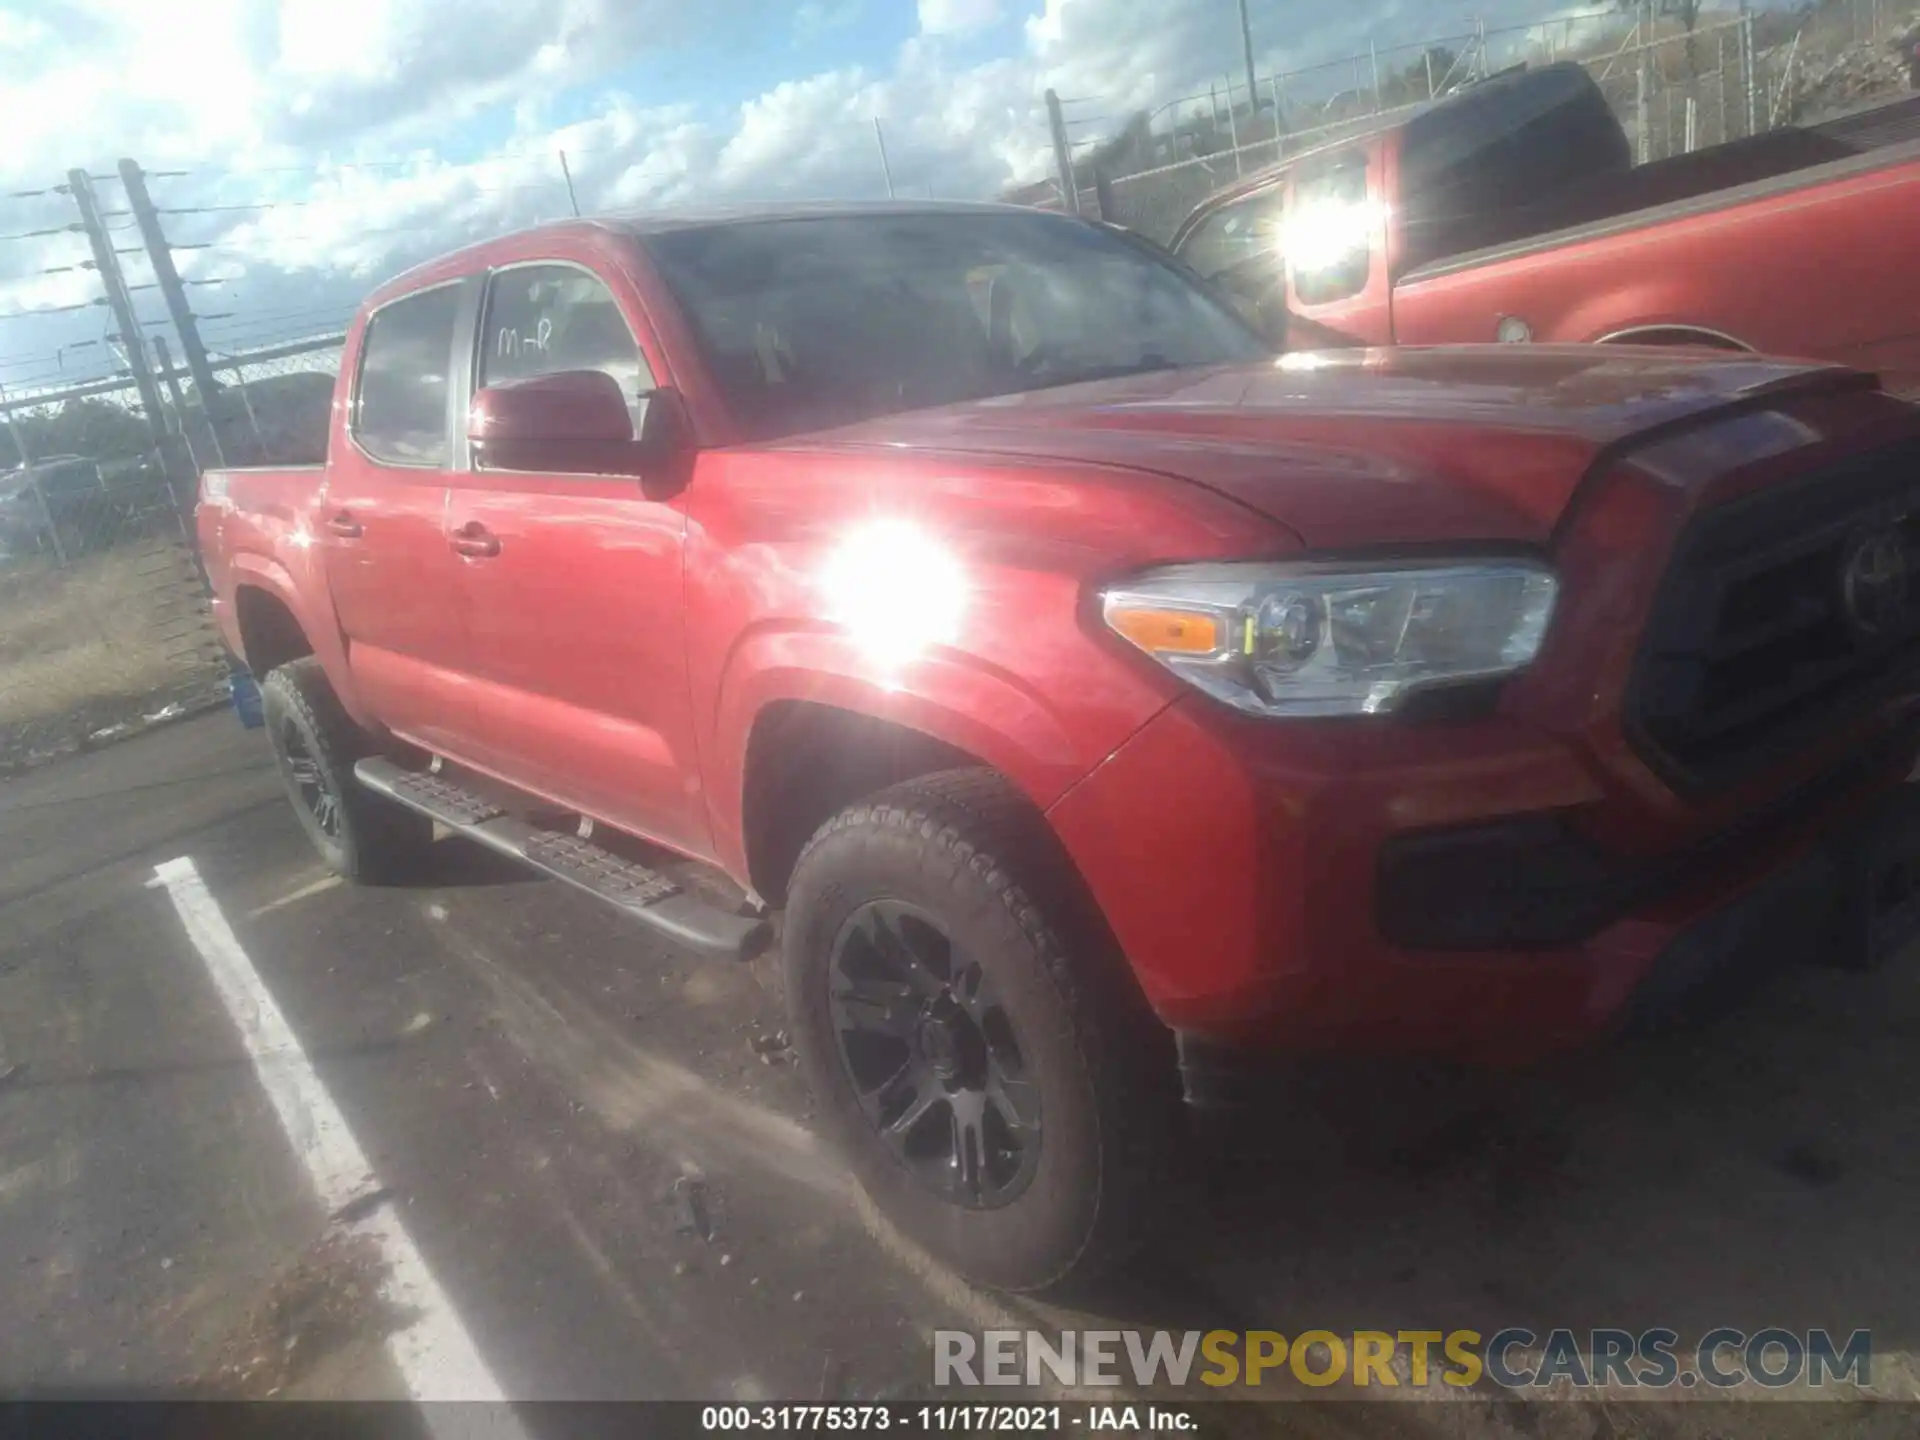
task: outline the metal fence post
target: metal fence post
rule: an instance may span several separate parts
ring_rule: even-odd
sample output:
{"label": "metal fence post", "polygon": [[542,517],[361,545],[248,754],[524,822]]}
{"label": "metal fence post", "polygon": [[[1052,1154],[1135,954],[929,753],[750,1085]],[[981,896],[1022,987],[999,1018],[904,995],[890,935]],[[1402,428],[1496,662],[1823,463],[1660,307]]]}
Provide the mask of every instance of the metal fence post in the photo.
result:
{"label": "metal fence post", "polygon": [[1236,179],[1243,174],[1242,159],[1237,130],[1237,122],[1232,91],[1231,78],[1227,77],[1225,81],[1226,88],[1227,114],[1230,142],[1233,153]]}
{"label": "metal fence post", "polygon": [[1246,75],[1249,91],[1250,109],[1257,113],[1257,80],[1253,42],[1247,0],[1239,0],[1238,8]]}
{"label": "metal fence post", "polygon": [[1060,101],[1056,91],[1049,88],[1044,93],[1056,164],[1067,212],[1076,215],[1080,214],[1079,194],[1073,168],[1070,147]]}
{"label": "metal fence post", "polygon": [[1716,73],[1719,119],[1718,141],[1723,144],[1731,138],[1729,131],[1730,121],[1728,106],[1725,35],[1724,29],[1716,32]]}
{"label": "metal fence post", "polygon": [[1747,109],[1747,133],[1750,137],[1758,132],[1758,58],[1756,52],[1754,18],[1751,12],[1746,11],[1743,4],[1741,29]]}
{"label": "metal fence post", "polygon": [[41,521],[50,539],[58,564],[65,569],[70,563],[51,508],[45,496],[37,469],[29,465],[27,471],[29,487],[34,497]]}
{"label": "metal fence post", "polygon": [[239,396],[263,464],[273,464],[273,456],[269,454],[265,436],[259,425],[258,418],[248,393],[248,383],[241,368],[236,366],[234,370],[235,382],[233,389]]}
{"label": "metal fence post", "polygon": [[872,121],[889,200],[896,198],[896,194],[883,132],[881,122],[878,116],[873,116]]}
{"label": "metal fence post", "polygon": [[1648,164],[1651,158],[1650,79],[1647,51],[1643,48],[1637,74],[1637,97],[1636,106],[1638,137],[1637,154],[1638,164]]}

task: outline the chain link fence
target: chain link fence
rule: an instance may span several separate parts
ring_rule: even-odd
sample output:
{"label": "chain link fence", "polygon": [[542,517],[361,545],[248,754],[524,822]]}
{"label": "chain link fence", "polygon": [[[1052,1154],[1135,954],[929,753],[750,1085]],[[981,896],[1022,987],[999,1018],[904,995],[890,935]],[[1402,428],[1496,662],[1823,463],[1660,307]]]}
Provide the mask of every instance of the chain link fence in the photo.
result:
{"label": "chain link fence", "polygon": [[131,382],[8,396],[4,440],[32,461],[0,474],[0,774],[226,700],[230,670],[209,614],[191,527],[199,472],[222,455],[229,466],[316,463],[322,459],[341,337],[331,334],[252,354],[212,358],[217,390],[210,408],[176,375],[166,375],[169,404],[156,441]]}
{"label": "chain link fence", "polygon": [[[1894,0],[1831,0],[1813,9],[1702,20],[1690,31],[1671,21],[1649,31],[1614,12],[1434,41],[1406,53],[1378,52],[1256,82],[1254,95],[1228,79],[1207,94],[1162,106],[1136,123],[1145,131],[1104,146],[1120,158],[1110,169],[1098,154],[1075,160],[1080,207],[1165,244],[1190,211],[1218,190],[1276,161],[1393,123],[1454,89],[1515,65],[1572,60],[1585,66],[1605,95],[1643,164],[1791,124],[1817,122],[1838,111],[1899,94],[1906,80],[1893,43],[1915,29],[1915,10]],[[1057,182],[1023,198],[1044,208],[1063,208],[1063,189]],[[1307,101],[1316,79],[1323,98]],[[1091,184],[1101,168],[1112,176]]]}
{"label": "chain link fence", "polygon": [[[1326,145],[1414,113],[1418,106],[1404,106],[1366,115],[1362,118],[1255,140],[1218,152],[1122,176],[1102,185],[1081,189],[1080,207],[1083,214],[1097,214],[1164,245],[1190,212],[1217,191],[1281,159]],[[1059,208],[1059,186],[1055,186],[1052,208]]]}

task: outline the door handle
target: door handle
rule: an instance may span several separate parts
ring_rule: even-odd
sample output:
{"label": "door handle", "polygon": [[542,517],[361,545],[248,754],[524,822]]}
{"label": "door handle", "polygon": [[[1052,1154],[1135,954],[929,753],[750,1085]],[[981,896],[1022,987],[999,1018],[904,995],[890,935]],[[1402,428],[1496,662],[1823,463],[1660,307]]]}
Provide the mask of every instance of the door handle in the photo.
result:
{"label": "door handle", "polygon": [[364,534],[363,528],[352,516],[351,512],[341,511],[330,517],[326,523],[329,533],[342,538],[359,538]]}
{"label": "door handle", "polygon": [[501,549],[499,539],[478,522],[470,522],[449,536],[451,548],[457,553],[467,558],[484,558],[496,556]]}

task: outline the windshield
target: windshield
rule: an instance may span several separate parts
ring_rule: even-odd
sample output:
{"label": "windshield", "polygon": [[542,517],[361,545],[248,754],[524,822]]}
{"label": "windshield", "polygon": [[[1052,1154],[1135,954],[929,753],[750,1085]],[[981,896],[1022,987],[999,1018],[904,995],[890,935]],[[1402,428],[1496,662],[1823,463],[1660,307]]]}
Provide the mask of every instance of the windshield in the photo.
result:
{"label": "windshield", "polygon": [[647,248],[695,331],[729,407],[749,437],[765,439],[917,409],[1149,370],[1259,359],[1270,352],[1242,322],[1149,249],[1090,225],[1047,215],[1000,212],[835,216],[693,228],[649,236]]}

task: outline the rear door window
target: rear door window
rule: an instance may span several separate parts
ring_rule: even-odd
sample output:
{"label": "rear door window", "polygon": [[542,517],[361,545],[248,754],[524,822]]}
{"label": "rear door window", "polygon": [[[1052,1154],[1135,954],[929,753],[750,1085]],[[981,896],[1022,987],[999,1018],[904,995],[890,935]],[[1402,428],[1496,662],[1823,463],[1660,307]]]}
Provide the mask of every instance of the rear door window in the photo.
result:
{"label": "rear door window", "polygon": [[448,410],[454,333],[463,288],[457,282],[407,296],[381,307],[370,317],[364,339],[353,417],[353,435],[363,450],[376,461],[395,466],[445,469],[450,463]]}

